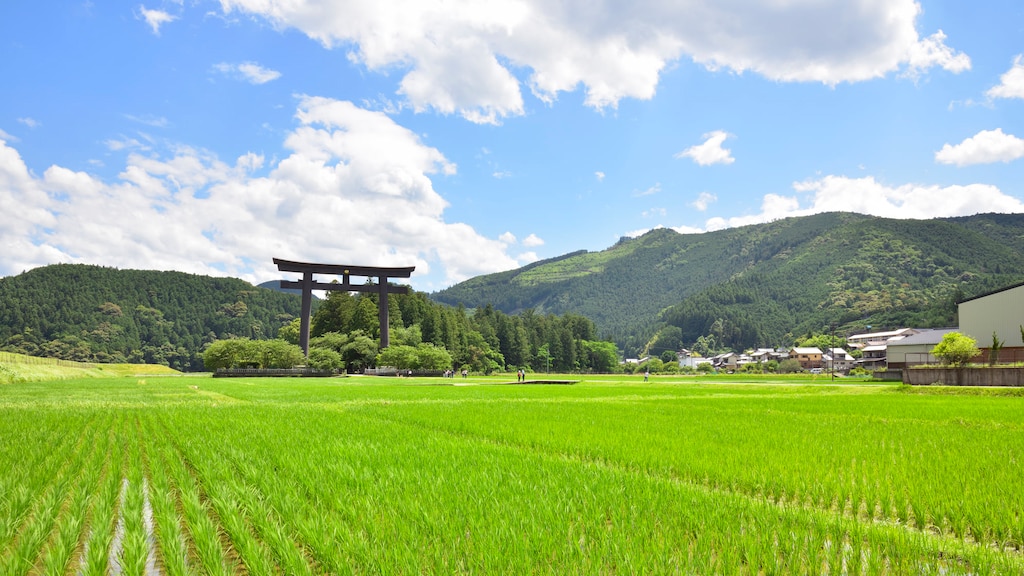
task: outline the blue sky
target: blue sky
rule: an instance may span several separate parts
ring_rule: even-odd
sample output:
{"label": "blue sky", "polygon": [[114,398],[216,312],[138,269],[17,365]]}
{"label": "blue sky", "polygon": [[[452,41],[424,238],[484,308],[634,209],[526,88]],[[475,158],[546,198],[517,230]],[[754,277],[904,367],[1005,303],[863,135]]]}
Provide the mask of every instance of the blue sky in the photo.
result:
{"label": "blue sky", "polygon": [[694,233],[824,211],[846,210],[897,218],[929,218],[988,212],[1024,212],[1024,5],[1014,1],[801,0],[764,2],[709,0],[575,2],[568,0],[357,1],[263,0],[96,2],[0,2],[0,276],[59,261],[237,276],[256,282],[278,277],[271,258],[358,265],[417,266],[411,284],[422,291],[579,249],[602,250],[620,238],[661,226]]}

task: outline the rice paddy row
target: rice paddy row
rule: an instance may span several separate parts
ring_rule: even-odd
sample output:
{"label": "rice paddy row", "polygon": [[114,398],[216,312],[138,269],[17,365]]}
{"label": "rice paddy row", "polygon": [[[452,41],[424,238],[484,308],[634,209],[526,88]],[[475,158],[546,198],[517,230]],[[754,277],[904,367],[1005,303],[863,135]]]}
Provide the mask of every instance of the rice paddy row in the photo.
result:
{"label": "rice paddy row", "polygon": [[0,387],[0,574],[314,574],[405,573],[954,574],[1017,574],[1024,571],[1024,433],[1024,397],[906,394],[891,386],[588,383],[570,387],[426,386],[374,379],[320,380],[150,378],[25,383]]}

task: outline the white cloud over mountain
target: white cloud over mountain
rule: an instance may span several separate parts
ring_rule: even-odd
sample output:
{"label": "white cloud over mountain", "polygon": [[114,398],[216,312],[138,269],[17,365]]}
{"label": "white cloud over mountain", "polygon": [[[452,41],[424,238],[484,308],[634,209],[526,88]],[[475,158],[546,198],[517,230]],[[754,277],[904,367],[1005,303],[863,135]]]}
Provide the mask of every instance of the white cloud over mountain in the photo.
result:
{"label": "white cloud over mountain", "polygon": [[467,224],[445,222],[443,215],[448,203],[435,191],[430,176],[455,173],[456,167],[439,152],[382,113],[363,110],[349,102],[307,97],[298,105],[299,126],[289,133],[285,145],[291,153],[257,177],[266,159],[251,152],[228,164],[209,152],[181,146],[164,156],[131,152],[117,182],[107,182],[89,174],[53,165],[41,177],[31,174],[16,150],[0,140],[0,204],[20,208],[0,212],[0,246],[6,255],[0,274],[16,273],[35,266],[57,262],[87,262],[121,267],[160,268],[262,280],[277,275],[270,258],[386,266],[416,266],[418,275],[435,270],[440,281],[450,282],[519,265],[500,240],[483,237]]}
{"label": "white cloud over mountain", "polygon": [[[764,194],[759,212],[735,217],[711,217],[703,227],[681,226],[672,228],[681,233],[698,233],[767,222],[789,217],[805,216],[819,213],[841,211],[858,213],[888,218],[921,219],[962,216],[983,213],[1024,213],[1024,202],[1004,193],[995,186],[980,184],[946,186],[907,184],[893,187],[879,182],[872,177],[854,178],[832,175],[817,179],[794,183],[795,195]],[[630,231],[627,236],[638,236],[651,229]]]}
{"label": "white cloud over mountain", "polygon": [[598,109],[615,108],[622,98],[648,99],[654,95],[662,71],[674,61],[688,58],[708,68],[755,73],[775,81],[837,83],[867,80],[895,72],[915,77],[936,66],[956,73],[970,68],[970,58],[946,45],[942,30],[921,38],[916,27],[920,6],[915,0],[797,0],[788,2],[697,0],[616,0],[596,4],[567,0],[499,0],[483,3],[470,0],[357,0],[333,3],[308,0],[220,0],[224,12],[254,14],[280,28],[294,28],[327,46],[346,49],[349,59],[377,72],[401,72],[398,90],[414,109],[459,114],[473,122],[492,123],[524,113],[523,84],[544,101],[553,101],[560,93],[584,87],[586,104]]}

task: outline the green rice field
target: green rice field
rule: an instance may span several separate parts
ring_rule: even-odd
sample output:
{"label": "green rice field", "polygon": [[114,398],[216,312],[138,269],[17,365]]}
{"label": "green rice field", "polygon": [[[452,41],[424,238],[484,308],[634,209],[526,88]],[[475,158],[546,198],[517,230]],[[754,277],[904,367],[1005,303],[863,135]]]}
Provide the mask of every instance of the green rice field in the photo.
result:
{"label": "green rice field", "polygon": [[248,379],[149,376],[17,382],[0,385],[0,574],[106,575],[421,574],[915,574],[1024,574],[1024,397],[1012,390],[990,391],[857,383],[831,386],[828,379],[656,378],[646,385],[640,376],[585,378],[575,385],[502,385],[510,378],[394,379],[363,377],[320,379]]}

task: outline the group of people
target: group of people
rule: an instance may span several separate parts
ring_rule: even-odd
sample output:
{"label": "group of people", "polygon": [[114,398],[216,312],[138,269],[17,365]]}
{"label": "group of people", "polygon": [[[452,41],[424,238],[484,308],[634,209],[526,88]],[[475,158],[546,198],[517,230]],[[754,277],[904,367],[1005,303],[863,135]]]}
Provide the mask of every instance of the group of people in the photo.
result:
{"label": "group of people", "polygon": [[[449,370],[445,370],[444,375],[445,378],[455,378],[455,370],[451,369],[447,369]],[[468,377],[468,370],[464,369],[461,372],[462,379]]]}
{"label": "group of people", "polygon": [[518,370],[517,371],[517,382],[525,382],[526,378],[526,373],[524,369],[520,369]]}

